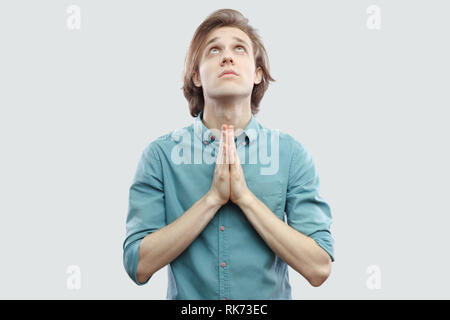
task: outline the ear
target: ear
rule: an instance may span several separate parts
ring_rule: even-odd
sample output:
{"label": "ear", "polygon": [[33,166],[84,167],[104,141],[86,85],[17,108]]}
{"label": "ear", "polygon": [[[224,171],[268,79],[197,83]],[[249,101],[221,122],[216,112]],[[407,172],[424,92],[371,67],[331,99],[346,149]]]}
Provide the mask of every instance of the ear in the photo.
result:
{"label": "ear", "polygon": [[255,71],[255,79],[254,84],[258,84],[261,83],[263,75],[263,72],[261,67],[257,67]]}
{"label": "ear", "polygon": [[192,79],[194,84],[196,87],[200,87],[202,86],[201,83],[199,76],[197,72],[194,72],[193,75]]}

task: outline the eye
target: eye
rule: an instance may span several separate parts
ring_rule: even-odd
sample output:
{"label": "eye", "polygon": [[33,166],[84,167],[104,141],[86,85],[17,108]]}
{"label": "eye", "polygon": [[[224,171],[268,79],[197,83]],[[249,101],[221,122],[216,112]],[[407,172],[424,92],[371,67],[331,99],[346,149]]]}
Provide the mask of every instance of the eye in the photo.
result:
{"label": "eye", "polygon": [[[218,50],[218,49],[217,47],[213,47],[209,49],[209,53],[213,53],[212,50]],[[238,46],[235,48],[238,48],[243,49],[239,51],[244,52],[245,52],[245,48],[242,46]]]}

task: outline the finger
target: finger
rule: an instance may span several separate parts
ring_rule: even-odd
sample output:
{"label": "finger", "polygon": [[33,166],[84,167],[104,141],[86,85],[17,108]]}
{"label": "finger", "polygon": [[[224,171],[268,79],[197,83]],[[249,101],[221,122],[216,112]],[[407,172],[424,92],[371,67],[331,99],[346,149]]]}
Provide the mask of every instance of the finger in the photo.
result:
{"label": "finger", "polygon": [[229,149],[227,145],[227,128],[225,124],[223,132],[223,141],[224,139],[223,148],[223,153],[222,164],[222,168],[226,168],[228,171],[228,165]]}
{"label": "finger", "polygon": [[231,153],[230,157],[232,158],[232,165],[230,167],[230,171],[233,171],[233,173],[236,169],[235,151],[233,148],[230,152]]}
{"label": "finger", "polygon": [[[228,127],[225,131],[225,144],[228,150],[230,150],[229,147],[229,138]],[[229,162],[229,153],[228,151],[226,159],[225,160],[228,165]]]}
{"label": "finger", "polygon": [[235,149],[234,136],[233,125],[229,126],[228,134],[229,140],[228,139],[229,145],[229,162],[230,164],[234,164],[234,157],[233,150]]}
{"label": "finger", "polygon": [[[219,146],[218,155],[216,161],[216,165],[223,165],[224,161],[224,154],[225,136],[225,131],[223,126],[222,128],[220,140],[220,144]],[[220,167],[219,168],[220,170]]]}
{"label": "finger", "polygon": [[225,134],[225,141],[227,153],[226,156],[226,164],[229,164],[230,162],[230,153],[231,149],[229,145],[230,142],[228,141],[230,140],[229,135],[229,129],[230,128],[226,127]]}

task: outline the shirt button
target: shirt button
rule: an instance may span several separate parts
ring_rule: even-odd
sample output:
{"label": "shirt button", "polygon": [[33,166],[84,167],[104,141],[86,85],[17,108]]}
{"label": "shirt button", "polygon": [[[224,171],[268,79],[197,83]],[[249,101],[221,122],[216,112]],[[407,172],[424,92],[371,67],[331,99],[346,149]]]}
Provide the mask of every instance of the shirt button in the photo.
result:
{"label": "shirt button", "polygon": [[215,136],[211,136],[211,140],[214,141],[215,141]]}
{"label": "shirt button", "polygon": [[245,140],[244,142],[243,140],[242,145],[246,145],[247,144]]}
{"label": "shirt button", "polygon": [[220,230],[223,231],[225,230],[225,226],[221,226]]}
{"label": "shirt button", "polygon": [[225,267],[226,265],[225,261],[224,263],[223,261],[221,264],[222,267]]}

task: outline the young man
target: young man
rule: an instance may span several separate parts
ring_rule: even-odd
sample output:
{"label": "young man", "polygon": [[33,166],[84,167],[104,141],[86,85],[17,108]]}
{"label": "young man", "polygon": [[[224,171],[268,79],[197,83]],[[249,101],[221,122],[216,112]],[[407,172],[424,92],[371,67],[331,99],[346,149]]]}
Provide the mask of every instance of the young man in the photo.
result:
{"label": "young man", "polygon": [[319,196],[319,178],[310,155],[303,146],[289,135],[264,128],[254,116],[258,111],[259,103],[271,79],[264,47],[254,29],[247,24],[248,20],[235,10],[226,9],[214,12],[197,28],[186,59],[184,92],[195,120],[192,125],[162,136],[150,143],[143,153],[130,192],[126,239],[124,243],[124,266],[130,277],[139,285],[146,284],[155,272],[167,265],[169,274],[168,299],[292,299],[287,264],[308,280],[311,285],[320,286],[330,274],[333,257],[333,239],[330,232],[331,218],[330,206]]}

